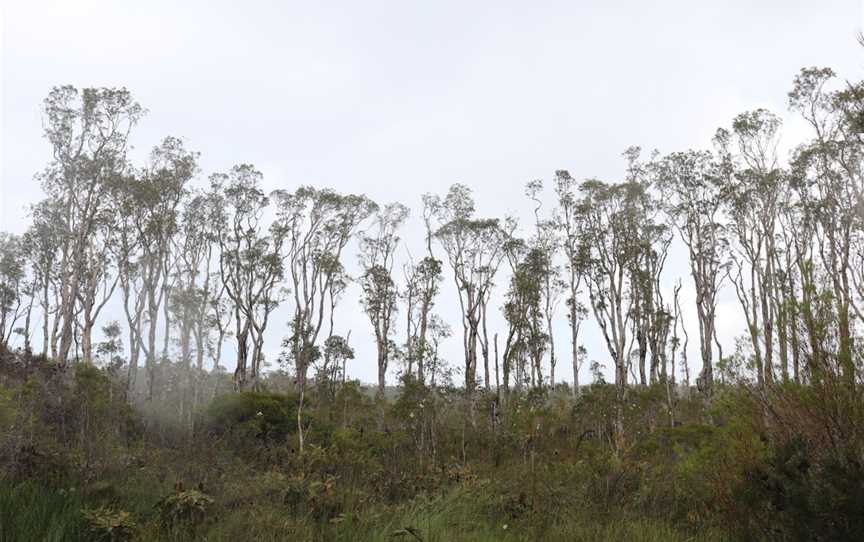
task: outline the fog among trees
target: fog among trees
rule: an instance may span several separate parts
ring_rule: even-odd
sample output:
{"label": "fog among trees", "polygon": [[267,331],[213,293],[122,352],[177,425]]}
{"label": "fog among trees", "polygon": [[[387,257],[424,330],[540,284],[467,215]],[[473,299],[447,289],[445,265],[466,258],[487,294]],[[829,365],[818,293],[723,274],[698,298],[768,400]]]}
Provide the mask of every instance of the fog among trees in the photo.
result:
{"label": "fog among trees", "polygon": [[[864,533],[864,395],[864,83],[824,67],[806,67],[791,76],[784,112],[755,107],[727,119],[710,140],[690,142],[690,148],[653,149],[649,140],[621,150],[619,177],[606,178],[551,162],[545,176],[497,190],[518,195],[521,208],[490,216],[468,179],[417,192],[411,200],[374,200],[363,193],[285,179],[267,183],[260,167],[244,161],[243,142],[236,143],[236,165],[212,172],[201,166],[207,147],[170,133],[133,150],[140,126],[152,113],[132,88],[64,85],[47,89],[41,100],[42,133],[51,158],[33,177],[42,198],[28,206],[25,232],[0,235],[0,540],[205,540],[240,539],[381,540],[852,540]],[[723,336],[718,308],[724,296],[735,304],[734,338]],[[783,117],[792,114],[807,132],[784,133]]]}

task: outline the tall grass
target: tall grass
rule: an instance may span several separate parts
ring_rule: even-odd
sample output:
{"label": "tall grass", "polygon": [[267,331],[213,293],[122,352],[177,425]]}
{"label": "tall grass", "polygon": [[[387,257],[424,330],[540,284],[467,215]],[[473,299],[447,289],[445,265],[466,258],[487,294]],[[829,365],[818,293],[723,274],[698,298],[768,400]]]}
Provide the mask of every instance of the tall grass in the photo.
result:
{"label": "tall grass", "polygon": [[78,493],[55,490],[31,481],[13,486],[0,480],[0,542],[72,542],[84,539],[82,534],[81,515],[82,503]]}
{"label": "tall grass", "polygon": [[653,542],[666,541],[718,542],[725,539],[718,533],[711,532],[695,533],[684,532],[665,522],[642,518],[636,519],[624,517],[614,520],[598,520],[577,513],[567,518],[552,521],[544,514],[518,519],[492,516],[476,493],[457,490],[444,497],[415,500],[412,504],[398,508],[391,513],[375,521],[365,529],[358,529],[358,525],[341,524],[322,539],[331,540],[365,540],[371,542],[383,542],[396,540],[434,542],[459,541],[479,542],[545,540],[590,541],[594,542],[613,541]]}
{"label": "tall grass", "polygon": [[[210,541],[256,540],[261,541],[299,540],[388,542],[502,541],[557,540],[601,542],[606,541],[659,542],[718,542],[725,539],[720,532],[687,533],[664,521],[641,518],[622,518],[600,521],[578,514],[551,523],[541,516],[522,518],[493,517],[475,492],[455,490],[442,496],[431,498],[422,497],[397,507],[379,507],[362,517],[344,516],[335,521],[320,523],[305,517],[292,517],[287,510],[271,502],[253,503],[233,509],[218,508],[193,538]],[[81,510],[89,505],[76,491],[56,491],[32,481],[14,486],[0,482],[0,542],[72,542],[87,540],[81,517]],[[192,535],[188,532],[171,532],[163,530],[154,519],[138,516],[141,526],[136,539],[144,541],[188,541]]]}

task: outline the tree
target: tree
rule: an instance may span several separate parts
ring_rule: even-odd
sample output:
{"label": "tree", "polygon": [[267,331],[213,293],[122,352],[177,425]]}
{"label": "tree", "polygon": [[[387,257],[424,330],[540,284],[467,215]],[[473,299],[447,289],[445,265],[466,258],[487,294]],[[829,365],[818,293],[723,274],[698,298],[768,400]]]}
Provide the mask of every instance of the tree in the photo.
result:
{"label": "tree", "polygon": [[328,393],[331,398],[335,395],[335,389],[337,384],[344,386],[346,382],[347,374],[346,361],[355,359],[355,354],[354,349],[349,345],[350,336],[350,332],[346,338],[339,335],[330,335],[324,344],[324,353],[323,357],[326,361],[320,373],[322,379],[326,384]]}
{"label": "tree", "polygon": [[212,228],[218,231],[219,207],[212,214],[207,207],[207,194],[196,194],[186,204],[181,214],[181,229],[177,245],[178,259],[176,274],[176,285],[170,308],[179,329],[180,361],[187,373],[192,365],[193,339],[194,334],[196,344],[194,349],[198,368],[203,369],[204,343],[207,330],[204,323],[211,292],[211,266],[216,235],[208,230]]}
{"label": "tree", "polygon": [[332,296],[331,283],[342,275],[341,255],[344,249],[359,227],[378,207],[363,195],[343,195],[327,189],[320,190],[305,185],[293,192],[276,191],[272,194],[277,203],[278,215],[274,227],[285,240],[285,258],[294,304],[294,315],[289,325],[291,333],[283,342],[283,360],[294,365],[297,385],[300,395],[300,403],[297,414],[299,449],[303,452],[304,442],[302,415],[308,369],[320,353],[316,344],[328,306],[325,300]]}
{"label": "tree", "polygon": [[133,391],[136,382],[140,355],[143,349],[143,335],[144,313],[148,296],[144,296],[143,268],[140,247],[141,240],[136,227],[136,213],[130,195],[134,193],[135,175],[130,175],[120,179],[112,189],[110,206],[116,214],[115,225],[115,243],[110,247],[114,252],[114,258],[117,263],[117,272],[122,300],[122,304],[127,326],[129,350],[126,384],[129,391]]}
{"label": "tree", "polygon": [[211,175],[211,188],[214,193],[221,194],[222,200],[214,204],[224,215],[216,223],[225,225],[218,230],[217,237],[220,248],[219,270],[225,292],[233,305],[235,333],[237,344],[237,363],[234,375],[235,389],[244,389],[248,386],[257,389],[263,354],[264,333],[271,313],[282,300],[278,287],[284,275],[283,246],[286,242],[285,231],[275,222],[267,232],[262,225],[263,214],[270,201],[260,188],[263,175],[250,164],[240,164],[233,167],[228,173]]}
{"label": "tree", "polygon": [[[153,148],[145,167],[124,184],[120,193],[122,213],[130,218],[135,237],[133,241],[129,239],[121,240],[121,257],[128,257],[132,250],[137,250],[139,255],[135,264],[134,272],[140,281],[140,294],[145,298],[144,309],[147,319],[146,341],[143,334],[136,341],[145,355],[145,365],[148,377],[146,397],[152,400],[157,372],[157,336],[161,310],[165,345],[170,337],[169,300],[176,254],[172,247],[180,230],[180,213],[181,203],[187,194],[187,185],[197,171],[197,153],[186,150],[181,140],[167,136],[160,145]],[[132,269],[128,268],[124,270],[127,291],[133,287],[130,281]],[[163,345],[163,359],[167,353]]]}
{"label": "tree", "polygon": [[218,283],[214,289],[215,292],[208,305],[206,317],[206,324],[208,327],[216,330],[216,337],[212,345],[208,346],[213,363],[214,370],[221,370],[222,350],[225,339],[232,335],[230,329],[233,318],[233,313],[225,293],[226,289],[224,282],[218,276]]}
{"label": "tree", "polygon": [[24,294],[26,271],[26,262],[24,249],[21,238],[4,232],[0,232],[0,346],[8,348],[16,323],[23,314]]}
{"label": "tree", "polygon": [[532,252],[536,252],[532,257],[535,261],[535,273],[534,278],[540,282],[540,288],[542,311],[545,322],[545,333],[548,338],[549,364],[550,365],[549,382],[551,389],[555,388],[555,372],[557,361],[555,348],[553,320],[562,294],[567,286],[561,278],[562,270],[560,266],[555,263],[556,257],[561,250],[563,242],[562,237],[559,233],[559,224],[554,219],[541,219],[539,212],[542,206],[539,196],[543,186],[542,181],[536,180],[528,183],[526,187],[526,194],[535,204],[534,212],[535,218],[535,232],[532,242],[533,247]]}
{"label": "tree", "polygon": [[702,371],[697,383],[703,393],[710,397],[713,391],[713,342],[715,338],[717,296],[725,276],[726,258],[728,243],[722,213],[725,197],[721,166],[708,151],[688,151],[670,154],[659,162],[658,181],[666,207],[666,212],[688,250],[691,274],[696,292],[696,303],[699,331]]}
{"label": "tree", "polygon": [[504,245],[515,228],[515,222],[507,220],[474,218],[474,203],[469,187],[457,184],[451,187],[444,199],[430,197],[429,201],[439,226],[435,234],[445,251],[459,295],[463,330],[464,370],[466,392],[470,397],[476,385],[477,350],[480,328],[485,306],[488,302],[495,275],[504,256]]}
{"label": "tree", "polygon": [[[773,357],[775,346],[775,330],[781,334],[779,340],[783,357],[781,367],[784,379],[788,379],[788,366],[785,354],[785,321],[778,327],[775,321],[785,316],[785,304],[777,298],[779,254],[776,244],[780,199],[783,195],[783,183],[787,180],[778,166],[777,149],[779,138],[780,119],[766,110],[761,109],[736,116],[732,124],[733,133],[720,129],[716,137],[726,158],[728,182],[727,213],[730,218],[729,229],[737,242],[731,245],[732,255],[729,274],[744,312],[755,360],[759,385],[773,381]],[[737,151],[734,155],[730,147],[734,138]]]}
{"label": "tree", "polygon": [[583,196],[576,209],[580,223],[581,244],[585,247],[584,255],[579,262],[585,277],[592,309],[615,367],[615,382],[617,395],[616,430],[619,446],[623,438],[623,406],[626,398],[629,352],[628,329],[632,315],[626,297],[631,276],[629,272],[636,254],[628,244],[628,240],[633,233],[631,229],[632,222],[627,213],[628,199],[632,186],[625,184],[609,184],[596,180],[587,180],[579,187]]}
{"label": "tree", "polygon": [[99,89],[87,88],[80,92],[72,86],[54,87],[44,102],[45,134],[53,149],[53,160],[41,177],[44,190],[63,212],[62,221],[64,234],[58,276],[60,287],[60,300],[57,316],[62,323],[58,356],[61,364],[65,364],[71,347],[77,314],[76,307],[88,253],[87,249],[106,203],[111,182],[127,170],[126,151],[129,132],[145,112],[126,89],[103,88]]}
{"label": "tree", "polygon": [[[624,152],[627,163],[627,173],[624,185],[626,194],[623,217],[624,223],[623,247],[633,256],[628,259],[629,289],[629,301],[632,330],[639,362],[639,380],[641,385],[656,382],[660,376],[666,378],[666,340],[669,332],[670,312],[664,304],[660,282],[672,236],[672,230],[661,217],[661,206],[654,193],[657,169],[653,160],[646,164],[640,160],[641,148],[631,147]],[[650,371],[646,376],[646,358],[651,352]]]}
{"label": "tree", "polygon": [[102,327],[102,333],[105,339],[96,345],[96,351],[97,357],[107,368],[116,369],[124,364],[123,355],[122,329],[118,321],[115,320]]}
{"label": "tree", "polygon": [[27,248],[31,269],[33,274],[34,288],[38,291],[43,323],[42,328],[42,356],[47,358],[49,354],[49,342],[51,338],[51,334],[49,326],[52,314],[57,309],[56,302],[52,303],[56,298],[57,277],[59,273],[58,260],[62,235],[62,213],[54,200],[44,199],[31,208],[32,222],[24,237],[24,243]]}
{"label": "tree", "polygon": [[171,306],[173,317],[179,328],[180,359],[187,385],[192,375],[192,350],[195,354],[194,377],[192,381],[193,403],[190,415],[199,398],[200,379],[204,374],[204,359],[213,323],[209,318],[215,292],[215,274],[213,269],[214,257],[218,258],[217,250],[219,233],[224,227],[223,201],[219,193],[212,190],[195,194],[187,202],[182,212],[180,240],[177,244],[178,260],[175,292],[172,298]]}
{"label": "tree", "polygon": [[586,248],[582,243],[578,210],[577,182],[567,170],[556,170],[555,175],[554,187],[558,202],[557,214],[555,220],[557,226],[562,232],[562,246],[566,261],[568,297],[566,301],[571,335],[571,359],[574,383],[573,389],[574,395],[579,395],[579,384],[580,352],[579,335],[582,323],[587,317],[587,309],[579,300],[580,289],[584,280]]}
{"label": "tree", "polygon": [[[543,298],[543,275],[548,272],[548,257],[542,249],[535,247],[528,249],[521,243],[511,243],[508,249],[511,253],[514,263],[510,283],[503,309],[504,315],[509,325],[503,356],[505,391],[509,390],[509,383],[511,372],[515,368],[517,389],[527,382],[533,387],[543,386],[542,365],[543,356],[550,346],[550,338],[545,328]],[[530,376],[525,371],[525,361],[530,361]]]}
{"label": "tree", "polygon": [[361,302],[374,330],[377,353],[378,381],[378,398],[383,400],[386,382],[386,374],[390,356],[391,330],[395,313],[397,309],[397,289],[392,273],[396,247],[400,240],[396,232],[407,218],[409,211],[403,204],[393,203],[380,208],[376,216],[371,233],[363,233],[360,237],[360,252],[359,256],[362,272],[360,280],[362,291]]}
{"label": "tree", "polygon": [[403,268],[406,284],[404,294],[406,305],[406,357],[409,373],[413,371],[413,364],[417,362],[417,378],[421,384],[425,384],[426,366],[431,350],[427,335],[433,308],[443,280],[442,269],[442,262],[434,256],[432,241],[434,236],[432,222],[437,205],[437,198],[428,194],[423,196],[423,218],[425,230],[425,247],[426,255],[417,262],[410,258]]}
{"label": "tree", "polygon": [[426,366],[426,370],[429,377],[429,385],[433,390],[440,385],[451,385],[451,372],[446,362],[439,354],[441,342],[452,336],[452,330],[449,324],[436,314],[429,315],[428,330],[428,354],[425,358],[427,362]]}
{"label": "tree", "polygon": [[856,380],[853,318],[864,321],[864,315],[856,303],[856,284],[858,298],[863,294],[860,268],[864,263],[864,250],[860,249],[864,224],[861,218],[864,207],[864,153],[860,133],[860,84],[841,91],[829,91],[826,87],[835,75],[831,69],[807,68],[795,78],[793,90],[789,94],[790,108],[799,113],[810,126],[814,138],[796,149],[793,162],[796,190],[803,216],[804,231],[814,244],[811,257],[801,254],[805,295],[803,308],[814,356],[810,370],[818,379],[820,372],[826,370],[830,349],[823,347],[817,322],[821,319],[815,315],[818,301],[811,291],[816,285],[813,270],[818,262],[830,288],[830,300],[836,319],[836,363],[849,389],[854,389]]}
{"label": "tree", "polygon": [[119,279],[119,273],[112,273],[113,262],[110,257],[111,253],[109,248],[114,242],[113,227],[110,223],[111,219],[106,217],[87,247],[87,255],[85,267],[82,271],[78,299],[80,306],[81,321],[80,325],[82,354],[84,363],[89,365],[93,363],[93,356],[92,333],[99,315],[112,296]]}

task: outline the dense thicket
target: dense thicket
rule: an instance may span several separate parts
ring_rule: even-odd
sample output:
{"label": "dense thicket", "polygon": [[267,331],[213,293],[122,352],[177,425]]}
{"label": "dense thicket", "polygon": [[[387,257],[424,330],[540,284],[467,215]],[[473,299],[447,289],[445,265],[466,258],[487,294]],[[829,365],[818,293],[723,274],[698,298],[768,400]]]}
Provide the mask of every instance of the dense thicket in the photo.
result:
{"label": "dense thicket", "polygon": [[[400,262],[400,230],[410,214],[407,206],[307,185],[263,193],[261,172],[247,163],[210,175],[207,189],[194,188],[199,156],[178,138],[166,137],[139,167],[127,158],[128,137],[145,112],[126,89],[54,88],[44,102],[44,124],[54,157],[39,176],[46,198],[32,207],[30,227],[24,235],[0,234],[0,539],[188,538],[412,538],[416,539],[633,538],[849,539],[864,530],[864,454],[861,333],[864,320],[864,83],[840,82],[829,69],[807,68],[795,78],[788,104],[812,129],[786,156],[779,150],[781,118],[763,109],[740,114],[718,131],[710,148],[644,156],[635,146],[625,151],[626,173],[622,181],[577,180],[566,170],[555,171],[548,195],[540,179],[525,185],[534,220],[522,227],[514,217],[478,217],[470,188],[456,183],[443,195],[425,194],[421,206],[425,234],[419,255]],[[338,335],[339,302],[356,281],[371,331],[362,335],[374,340],[378,380],[373,391],[347,378],[346,365],[357,362],[350,335]],[[718,295],[725,288],[736,293],[743,327],[734,345],[722,345],[717,332]],[[442,288],[456,289],[461,319],[448,323],[435,311]],[[582,345],[582,323],[590,317],[597,323],[606,351],[588,353]],[[463,359],[443,360],[440,346],[460,325]],[[285,329],[279,360],[266,360],[265,337],[274,326]],[[554,334],[566,317],[571,349],[556,351]],[[673,244],[687,255],[679,270],[665,266]],[[694,306],[682,306],[680,291],[686,282],[695,290]],[[580,370],[590,357],[593,384],[580,386]],[[506,327],[493,330],[489,311],[501,311]],[[561,382],[562,357],[572,371],[572,385]],[[288,322],[273,319],[279,305],[291,308]],[[687,359],[692,329],[700,361]],[[689,273],[668,289],[672,271]],[[124,322],[106,319],[112,305]],[[602,359],[614,370],[607,385]],[[398,376],[399,386],[387,387],[387,375]]]}

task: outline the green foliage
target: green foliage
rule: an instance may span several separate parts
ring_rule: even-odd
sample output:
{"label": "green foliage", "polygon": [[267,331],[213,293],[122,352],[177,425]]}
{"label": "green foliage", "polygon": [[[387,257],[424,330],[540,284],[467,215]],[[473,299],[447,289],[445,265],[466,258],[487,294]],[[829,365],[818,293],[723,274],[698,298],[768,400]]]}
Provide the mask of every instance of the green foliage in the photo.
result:
{"label": "green foliage", "polygon": [[303,477],[292,478],[288,482],[285,494],[285,503],[293,515],[305,515],[317,521],[328,521],[338,516],[342,510],[342,501],[338,492],[336,476],[326,475],[319,479]]}
{"label": "green foliage", "polygon": [[[107,370],[80,367],[69,378],[47,379],[36,372],[3,389],[4,407],[14,414],[10,431],[0,436],[0,540],[234,540],[238,539],[367,540],[594,540],[849,539],[863,528],[859,520],[864,499],[858,391],[828,386],[777,385],[767,393],[737,385],[721,385],[710,403],[682,389],[674,398],[674,425],[663,386],[629,387],[621,405],[614,385],[599,383],[582,389],[579,396],[545,389],[524,389],[499,396],[477,390],[470,403],[460,390],[430,387],[408,376],[392,401],[374,402],[372,392],[352,383],[339,387],[331,400],[307,402],[307,444],[303,455],[292,449],[297,402],[294,396],[267,392],[224,393],[201,409],[197,430],[184,441],[163,440],[155,420],[143,434],[133,430],[138,422]],[[200,489],[168,491],[172,480],[191,480]],[[623,412],[624,440],[614,439],[617,412]],[[830,440],[842,430],[845,441]]]}
{"label": "green foliage", "polygon": [[82,523],[81,508],[82,503],[80,494],[73,490],[52,488],[35,479],[18,485],[13,485],[0,478],[0,541],[66,542],[71,541],[86,540]]}
{"label": "green foliage", "polygon": [[129,512],[103,507],[93,509],[86,509],[82,511],[86,524],[87,535],[91,540],[103,542],[125,542],[133,540],[137,527]]}
{"label": "green foliage", "polygon": [[826,379],[820,385],[805,387],[795,385],[779,386],[771,391],[769,421],[759,430],[766,441],[762,458],[746,465],[739,497],[753,519],[751,526],[771,536],[792,540],[832,540],[855,539],[864,529],[862,511],[864,507],[864,435],[861,422],[861,390],[846,388],[840,376],[834,383]]}
{"label": "green foliage", "polygon": [[166,528],[171,529],[183,528],[192,530],[203,523],[206,518],[209,508],[214,504],[214,500],[209,496],[198,490],[193,489],[185,490],[179,487],[176,491],[162,499],[157,505],[161,525]]}
{"label": "green foliage", "polygon": [[0,388],[0,430],[6,431],[18,416],[18,409],[16,406],[12,389],[4,388]]}
{"label": "green foliage", "polygon": [[266,392],[240,392],[225,394],[217,397],[209,404],[204,413],[203,430],[209,434],[222,437],[239,450],[247,450],[254,444],[270,445],[284,442],[288,435],[296,430],[296,414],[298,402],[295,397],[283,394]]}

